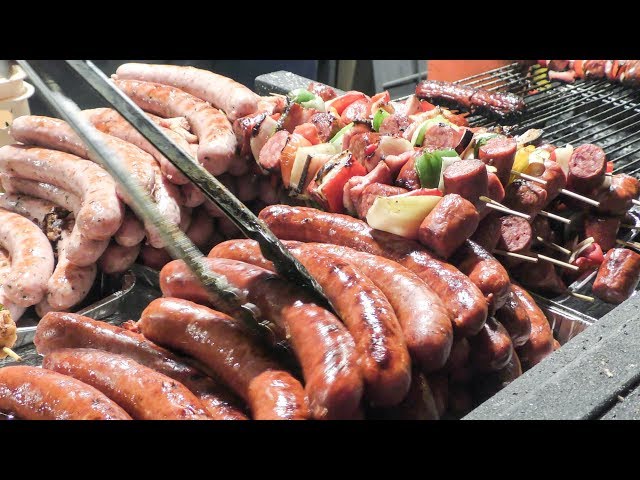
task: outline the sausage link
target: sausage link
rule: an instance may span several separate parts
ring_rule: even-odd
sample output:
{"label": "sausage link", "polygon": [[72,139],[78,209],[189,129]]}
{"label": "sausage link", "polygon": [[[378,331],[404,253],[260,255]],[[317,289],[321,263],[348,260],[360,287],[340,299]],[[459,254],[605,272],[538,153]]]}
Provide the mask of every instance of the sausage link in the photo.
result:
{"label": "sausage link", "polygon": [[508,273],[499,261],[495,259],[492,255],[479,245],[471,240],[467,240],[452,259],[455,266],[469,278],[480,290],[484,294],[491,314],[502,307],[506,301],[509,291],[510,281]]}
{"label": "sausage link", "polygon": [[508,333],[504,327],[492,317],[489,317],[483,329],[475,336],[469,338],[470,348],[470,364],[474,371],[482,373],[500,370],[506,366],[514,353],[513,344]]}
{"label": "sausage link", "polygon": [[507,330],[515,347],[521,347],[527,342],[530,336],[532,327],[527,310],[518,297],[515,292],[513,285],[510,285],[508,295],[505,304],[496,312],[495,317]]}
{"label": "sausage link", "polygon": [[415,273],[434,291],[438,293],[453,320],[455,329],[465,335],[473,335],[481,329],[486,319],[488,307],[482,293],[467,277],[454,267],[435,258],[417,243],[395,235],[373,229],[364,222],[345,215],[327,213],[311,208],[280,205],[272,205],[262,210],[259,216],[280,239],[337,244],[394,260]]}
{"label": "sausage link", "polygon": [[43,360],[43,367],[75,378],[96,388],[120,405],[135,420],[210,420],[201,402],[183,385],[167,376],[140,364],[124,356],[90,348],[68,349],[64,348],[48,353]]}
{"label": "sausage link", "polygon": [[185,116],[198,137],[199,141],[197,159],[212,175],[218,175],[227,171],[231,163],[235,158],[235,152],[237,141],[230,122],[224,114],[204,101],[176,88],[170,86],[134,80],[115,80],[116,85],[142,109],[164,117],[173,116]]}
{"label": "sausage link", "polygon": [[94,348],[125,356],[181,383],[194,393],[213,419],[226,420],[243,420],[248,419],[238,406],[238,400],[221,386],[176,355],[146,339],[141,335],[107,323],[72,313],[51,312],[42,317],[37,327],[34,343],[39,354],[44,355],[61,348]]}
{"label": "sausage link", "polygon": [[25,366],[9,366],[0,369],[0,411],[16,415],[19,419],[28,420],[131,420],[130,416],[117,404],[95,388],[68,376],[35,367]]}
{"label": "sausage link", "polygon": [[518,285],[512,283],[512,289],[519,300],[526,310],[531,326],[531,330],[529,340],[522,346],[518,348],[517,352],[520,360],[525,369],[531,368],[542,360],[553,351],[553,334],[548,320],[545,315],[528,292]]}
{"label": "sausage link", "polygon": [[[211,271],[224,275],[231,285],[246,292],[248,301],[257,306],[264,318],[276,324],[280,333],[279,340],[287,339],[291,344],[303,370],[311,413],[315,419],[352,419],[359,410],[363,387],[362,376],[358,365],[354,340],[339,320],[328,311],[316,305],[309,295],[265,269],[238,261],[221,258],[208,258],[205,263]],[[166,265],[160,273],[160,286],[164,296],[181,298],[201,304],[210,304],[208,294],[183,261],[173,261]]]}
{"label": "sausage link", "polygon": [[224,381],[232,390],[246,401],[255,419],[308,419],[308,408],[303,388],[298,381],[273,360],[259,342],[250,335],[241,323],[224,314],[185,300],[170,298],[162,298],[152,301],[143,312],[139,324],[141,330],[145,337],[153,341],[194,357]]}
{"label": "sausage link", "polygon": [[390,420],[438,420],[440,416],[438,410],[434,394],[424,373],[414,368],[412,371],[412,379],[410,388],[404,400],[398,405],[377,411],[373,411],[374,418],[378,418]]}
{"label": "sausage link", "polygon": [[[17,322],[24,313],[27,307],[22,307],[16,304],[7,298],[4,292],[4,285],[7,277],[11,272],[11,262],[8,251],[0,247],[0,303],[10,312],[12,321]],[[13,336],[5,331],[5,335],[0,335],[0,338],[8,339]],[[12,341],[7,344],[12,345],[16,342]],[[15,328],[15,324],[14,326],[8,328]]]}
{"label": "sausage link", "polygon": [[[22,143],[64,152],[75,155],[81,158],[100,164],[99,159],[93,158],[91,153],[74,131],[67,123],[59,119],[42,116],[27,115],[16,118],[11,127],[11,134],[13,138]],[[94,132],[106,145],[110,149],[118,153],[113,159],[119,160],[130,176],[135,179],[141,188],[148,194],[152,193],[154,182],[154,173],[153,168],[155,161],[152,157],[131,143],[101,132]]]}
{"label": "sausage link", "polygon": [[53,250],[45,234],[33,223],[20,215],[0,209],[0,245],[6,249],[11,259],[11,270],[5,280],[3,287],[5,296],[11,301],[20,306],[27,307],[40,302],[45,296],[47,289],[47,283],[53,272],[54,264]]}
{"label": "sausage link", "polygon": [[116,194],[116,186],[114,181],[105,170],[93,163],[70,154],[41,148],[9,145],[0,148],[0,171],[7,174],[56,185],[81,197],[82,205],[76,214],[76,223],[84,235],[93,240],[104,240],[112,236],[119,228],[123,220],[124,208]]}
{"label": "sausage link", "polygon": [[162,65],[154,65],[134,63],[128,63],[120,66],[116,72],[118,78],[129,78],[145,80],[174,86],[182,90],[205,100],[224,111],[232,122],[239,118],[256,112],[258,108],[259,96],[243,85],[231,79],[208,71],[186,66]]}

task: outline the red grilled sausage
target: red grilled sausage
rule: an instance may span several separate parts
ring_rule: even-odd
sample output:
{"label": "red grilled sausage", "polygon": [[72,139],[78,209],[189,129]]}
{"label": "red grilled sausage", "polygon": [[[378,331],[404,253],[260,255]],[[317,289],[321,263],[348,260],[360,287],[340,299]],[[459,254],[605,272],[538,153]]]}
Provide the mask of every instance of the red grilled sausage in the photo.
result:
{"label": "red grilled sausage", "polygon": [[516,284],[512,284],[512,290],[518,298],[522,305],[526,310],[531,326],[531,330],[529,340],[517,350],[518,356],[524,367],[530,368],[538,363],[553,351],[553,334],[549,323],[545,315],[530,295],[523,288]]}
{"label": "red grilled sausage", "polygon": [[637,286],[640,279],[640,255],[628,249],[620,248],[613,248],[606,253],[604,261],[600,266],[592,288],[594,295],[603,300],[610,303],[620,303],[629,298]]}
{"label": "red grilled sausage", "polygon": [[530,336],[532,327],[527,310],[515,292],[513,285],[510,285],[508,295],[505,304],[496,312],[495,317],[507,330],[515,347],[521,347],[527,342]]}
{"label": "red grilled sausage", "polygon": [[218,385],[214,381],[173,353],[151,342],[141,335],[107,323],[71,313],[50,312],[41,319],[37,327],[34,343],[39,354],[44,355],[62,348],[94,348],[126,356],[139,363],[184,384],[199,400],[213,419],[228,420],[243,420],[247,418],[237,406],[238,402],[226,389]]}
{"label": "red grilled sausage", "polygon": [[130,416],[117,404],[95,388],[68,376],[35,367],[25,366],[9,366],[0,369],[0,411],[16,415],[19,419],[28,420],[131,420]]}
{"label": "red grilled sausage", "polygon": [[474,233],[479,223],[479,215],[473,204],[459,195],[455,194],[446,194],[438,203],[422,222],[419,228],[418,237],[420,242],[442,258],[448,258]]}
{"label": "red grilled sausage", "polygon": [[[352,419],[358,412],[363,390],[362,376],[357,362],[356,347],[353,339],[342,323],[328,311],[317,305],[309,295],[265,269],[239,261],[222,258],[208,258],[205,263],[214,272],[225,275],[230,284],[246,292],[248,301],[257,306],[263,318],[275,323],[282,332],[278,340],[288,339],[303,369],[311,414],[317,419]],[[160,273],[160,285],[164,296],[183,298],[202,304],[210,304],[208,295],[196,278],[182,261],[173,261],[166,265]]]}
{"label": "red grilled sausage", "polygon": [[507,330],[498,322],[492,317],[490,317],[478,335],[469,338],[470,348],[470,364],[473,370],[482,373],[500,370],[506,366],[514,352],[513,344]]}
{"label": "red grilled sausage", "polygon": [[398,420],[438,420],[440,416],[438,410],[433,392],[425,375],[417,369],[413,368],[411,386],[404,400],[399,404],[393,407],[382,409],[373,413],[373,419]]}
{"label": "red grilled sausage", "polygon": [[634,177],[624,174],[612,175],[611,184],[608,188],[597,188],[588,195],[601,203],[597,210],[598,212],[609,215],[622,215],[631,208],[633,199],[637,199],[640,194],[640,181]]}
{"label": "red grilled sausage", "polygon": [[483,145],[479,149],[479,159],[483,161],[486,165],[494,166],[497,170],[496,174],[502,184],[506,186],[511,175],[517,147],[517,141],[512,137],[507,137],[501,135],[490,139]]}
{"label": "red grilled sausage", "polygon": [[467,277],[449,264],[439,261],[416,243],[395,235],[373,230],[366,223],[344,215],[327,213],[311,208],[276,205],[264,208],[259,215],[279,238],[293,240],[338,244],[394,260],[418,274],[432,290],[439,294],[454,322],[454,326],[462,333],[468,335],[477,333],[481,329],[487,314],[487,306],[483,295]]}
{"label": "red grilled sausage", "polygon": [[472,240],[489,252],[493,252],[497,245],[499,240],[501,228],[501,216],[497,212],[493,212],[482,220],[474,233],[471,237]]}
{"label": "red grilled sausage", "polygon": [[585,218],[584,223],[585,238],[593,237],[595,242],[599,244],[603,251],[610,250],[616,246],[617,233],[621,222],[619,218],[613,217],[599,217],[590,215]]}
{"label": "red grilled sausage", "polygon": [[492,255],[479,245],[469,239],[457,252],[453,260],[454,264],[459,268],[461,272],[465,273],[484,295],[488,305],[491,314],[503,306],[507,298],[510,284],[509,275],[499,261],[495,259]]}
{"label": "red grilled sausage", "polygon": [[455,162],[447,167],[444,171],[443,175],[444,189],[445,193],[450,194],[454,193],[459,195],[472,203],[477,207],[483,204],[479,199],[480,196],[487,196],[488,192],[488,179],[486,167],[484,163],[478,160],[466,160]]}
{"label": "red grilled sausage", "polygon": [[200,401],[183,385],[167,376],[163,375],[124,356],[90,348],[66,349],[54,350],[43,358],[43,367],[77,379],[94,387],[116,402],[136,420],[206,420],[210,419]]}
{"label": "red grilled sausage", "polygon": [[547,192],[542,186],[536,183],[520,179],[516,179],[507,186],[505,193],[504,205],[519,212],[534,216],[547,204]]}
{"label": "red grilled sausage", "polygon": [[302,385],[279,365],[241,323],[226,315],[206,307],[184,300],[172,298],[163,298],[152,301],[143,312],[138,325],[144,336],[154,342],[194,357],[209,369],[237,394],[247,402],[254,419],[307,419],[309,414],[308,408]]}
{"label": "red grilled sausage", "polygon": [[604,150],[596,145],[590,144],[585,144],[574,149],[569,162],[569,169],[567,181],[568,188],[577,192],[586,193],[602,184],[606,170],[607,160]]}

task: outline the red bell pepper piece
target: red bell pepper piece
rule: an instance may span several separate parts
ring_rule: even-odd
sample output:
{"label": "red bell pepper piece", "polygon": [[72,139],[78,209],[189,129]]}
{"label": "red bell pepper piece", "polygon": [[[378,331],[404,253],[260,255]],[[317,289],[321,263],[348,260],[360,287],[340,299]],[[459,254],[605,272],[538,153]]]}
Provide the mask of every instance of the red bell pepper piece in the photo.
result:
{"label": "red bell pepper piece", "polygon": [[355,91],[350,91],[345,93],[345,94],[330,101],[330,106],[335,109],[340,116],[346,107],[358,100],[364,99],[369,100],[368,96],[361,92]]}

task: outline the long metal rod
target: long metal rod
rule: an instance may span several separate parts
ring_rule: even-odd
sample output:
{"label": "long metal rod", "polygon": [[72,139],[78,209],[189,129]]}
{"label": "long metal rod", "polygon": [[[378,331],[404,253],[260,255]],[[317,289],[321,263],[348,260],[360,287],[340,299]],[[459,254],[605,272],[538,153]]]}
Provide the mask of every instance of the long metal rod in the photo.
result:
{"label": "long metal rod", "polygon": [[233,195],[212,175],[199,164],[193,161],[187,152],[175,144],[146,116],[143,111],[122,92],[114,86],[99,68],[89,61],[67,60],[68,64],[98,93],[190,180],[212,201],[216,204],[231,221],[243,232],[245,236],[258,242],[264,257],[272,261],[279,274],[296,284],[312,289],[320,298],[327,300],[320,285],[292,255],[269,229],[263,221],[259,219],[241,202]]}
{"label": "long metal rod", "polygon": [[182,259],[201,282],[211,296],[216,307],[228,314],[241,318],[251,327],[258,329],[255,307],[245,304],[246,299],[244,292],[230,285],[225,277],[211,272],[204,261],[204,256],[184,233],[174,223],[167,221],[158,208],[133,177],[129,175],[122,162],[118,160],[119,153],[111,148],[101,139],[96,130],[82,114],[80,108],[72,101],[61,93],[60,88],[54,80],[47,77],[46,82],[25,60],[18,60],[19,64],[23,68],[45,100],[71,127],[81,139],[93,158],[97,158],[108,173],[117,180],[131,200],[129,204],[138,217],[148,222],[156,227],[170,255],[175,259]]}

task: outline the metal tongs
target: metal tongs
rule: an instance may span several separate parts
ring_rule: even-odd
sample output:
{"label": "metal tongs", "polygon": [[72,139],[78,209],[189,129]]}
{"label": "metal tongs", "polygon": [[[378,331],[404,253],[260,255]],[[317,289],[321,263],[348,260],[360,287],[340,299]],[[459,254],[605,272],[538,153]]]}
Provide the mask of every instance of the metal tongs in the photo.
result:
{"label": "metal tongs", "polygon": [[[28,61],[17,60],[49,105],[73,128],[89,150],[108,172],[123,188],[132,201],[131,207],[137,216],[158,229],[169,253],[175,259],[182,259],[211,295],[211,300],[221,311],[244,320],[253,330],[259,330],[257,307],[247,303],[245,293],[231,286],[224,276],[211,272],[204,261],[204,256],[185,234],[174,224],[165,219],[151,199],[116,159],[118,155],[102,141],[93,125],[83,116],[79,107],[62,93],[56,82],[43,72],[37,73]],[[201,190],[207,198],[214,202],[231,221],[238,226],[245,236],[258,242],[264,257],[272,261],[279,274],[297,284],[310,289],[322,300],[327,301],[320,286],[269,229],[264,222],[259,219],[222,184],[199,164],[191,159],[188,153],[174,143],[122,92],[90,61],[67,60],[68,64],[99,94],[175,166]]]}

